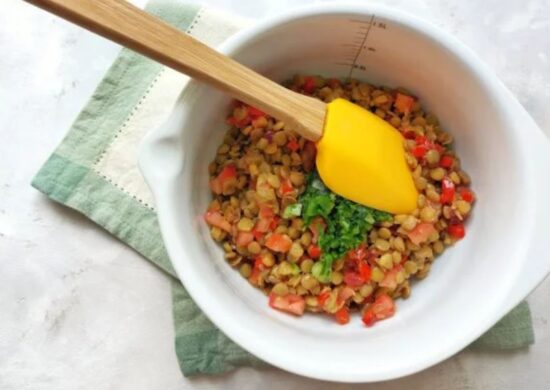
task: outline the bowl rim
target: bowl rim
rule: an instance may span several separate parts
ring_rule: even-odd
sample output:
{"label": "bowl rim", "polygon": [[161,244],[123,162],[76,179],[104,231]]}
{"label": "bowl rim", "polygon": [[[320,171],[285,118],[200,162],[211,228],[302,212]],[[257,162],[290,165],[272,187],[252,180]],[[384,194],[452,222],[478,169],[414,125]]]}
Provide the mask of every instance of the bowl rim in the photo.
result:
{"label": "bowl rim", "polygon": [[[347,14],[353,13],[383,17],[422,33],[447,50],[458,60],[481,82],[493,91],[503,91],[509,94],[504,97],[513,100],[522,108],[496,77],[474,53],[450,34],[429,23],[407,13],[377,4],[336,4],[316,4],[291,9],[259,22],[238,32],[217,48],[220,52],[230,55],[250,40],[282,24],[313,16]],[[427,368],[451,356],[465,347],[492,326],[509,308],[495,309],[494,315],[478,323],[474,331],[466,334],[438,354],[432,354],[425,358],[420,358],[411,365],[387,371],[384,375],[372,375],[359,372],[352,376],[347,373],[344,377],[338,371],[305,369],[287,364],[283,361],[274,357],[267,351],[256,348],[238,328],[217,317],[217,312],[209,307],[208,302],[195,293],[198,283],[185,275],[184,270],[179,262],[174,262],[174,267],[191,296],[208,318],[235,342],[261,359],[287,371],[314,378],[342,382],[369,382],[393,379],[411,374]],[[148,158],[142,158],[140,150],[140,166],[155,198],[162,199],[162,192],[152,183],[145,167]],[[159,223],[164,239],[167,235],[166,221],[163,217],[162,206],[158,205]],[[158,136],[157,131],[152,131],[144,141],[145,145],[153,139]],[[529,193],[526,198],[533,204],[537,204],[533,194]],[[170,240],[165,240],[169,255],[171,251]],[[524,296],[516,297],[514,302],[518,303]],[[190,85],[198,86],[197,82],[191,80]],[[525,167],[532,173],[532,164]],[[529,231],[534,228],[534,223],[528,227]],[[535,288],[535,284],[529,288],[527,292]],[[534,219],[534,213],[528,217]]]}

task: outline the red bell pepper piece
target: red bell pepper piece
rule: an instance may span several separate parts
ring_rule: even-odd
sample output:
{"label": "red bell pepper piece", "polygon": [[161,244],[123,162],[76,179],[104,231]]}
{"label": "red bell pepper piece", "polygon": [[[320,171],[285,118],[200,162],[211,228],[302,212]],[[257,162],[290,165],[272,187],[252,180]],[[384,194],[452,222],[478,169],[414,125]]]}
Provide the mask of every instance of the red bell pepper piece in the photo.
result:
{"label": "red bell pepper piece", "polygon": [[307,93],[312,93],[314,90],[316,86],[315,78],[311,76],[306,76],[304,79],[303,90]]}
{"label": "red bell pepper piece", "polygon": [[350,320],[350,316],[349,311],[345,306],[338,310],[335,314],[335,318],[337,322],[338,323],[342,325],[348,324]]}
{"label": "red bell pepper piece", "polygon": [[444,177],[441,184],[441,189],[440,202],[441,204],[445,204],[452,203],[455,193],[455,186],[451,179],[447,177]]}
{"label": "red bell pepper piece", "polygon": [[307,252],[309,256],[313,259],[315,259],[319,258],[321,254],[321,251],[320,247],[314,244],[312,244],[307,248]]}
{"label": "red bell pepper piece", "polygon": [[462,187],[459,189],[459,193],[462,199],[467,202],[471,203],[474,201],[475,197],[474,193],[468,188],[464,187]]}
{"label": "red bell pepper piece", "polygon": [[447,169],[451,168],[454,162],[454,158],[448,155],[443,155],[440,160],[439,162],[439,166]]}
{"label": "red bell pepper piece", "polygon": [[448,233],[454,238],[457,239],[462,239],[465,235],[465,228],[463,223],[452,223],[454,224],[450,224],[447,228]]}

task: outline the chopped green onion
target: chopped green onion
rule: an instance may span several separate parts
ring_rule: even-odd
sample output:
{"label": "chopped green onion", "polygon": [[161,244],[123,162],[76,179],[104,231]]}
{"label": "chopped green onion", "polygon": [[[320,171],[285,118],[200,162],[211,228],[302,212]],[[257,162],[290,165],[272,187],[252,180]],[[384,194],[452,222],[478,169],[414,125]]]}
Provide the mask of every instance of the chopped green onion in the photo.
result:
{"label": "chopped green onion", "polygon": [[302,204],[300,203],[297,203],[289,205],[284,209],[283,216],[285,219],[291,219],[289,218],[300,216],[302,211]]}

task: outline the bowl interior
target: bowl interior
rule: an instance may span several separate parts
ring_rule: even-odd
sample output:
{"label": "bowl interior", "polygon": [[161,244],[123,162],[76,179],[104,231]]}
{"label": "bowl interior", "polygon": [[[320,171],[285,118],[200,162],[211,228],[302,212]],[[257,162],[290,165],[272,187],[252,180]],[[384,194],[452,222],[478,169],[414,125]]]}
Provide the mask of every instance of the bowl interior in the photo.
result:
{"label": "bowl interior", "polygon": [[323,378],[352,381],[385,379],[409,373],[445,358],[470,342],[496,320],[495,315],[521,264],[518,260],[524,239],[514,227],[523,222],[521,191],[506,190],[521,187],[525,180],[516,133],[508,127],[501,109],[495,104],[487,87],[474,70],[463,63],[452,49],[418,27],[383,12],[374,18],[369,14],[339,12],[296,17],[237,41],[228,50],[234,58],[279,82],[297,73],[323,75],[329,77],[348,77],[354,60],[353,77],[376,84],[405,87],[419,97],[423,105],[438,116],[444,128],[455,137],[455,145],[465,170],[470,173],[477,198],[465,239],[437,259],[428,278],[414,285],[410,299],[398,301],[398,309],[394,318],[367,330],[356,316],[348,326],[342,327],[326,316],[312,315],[296,318],[271,310],[264,295],[253,287],[225,262],[220,249],[210,238],[208,229],[201,217],[211,198],[208,186],[208,164],[213,158],[227,128],[224,121],[231,99],[205,86],[200,86],[184,121],[179,123],[184,162],[171,187],[164,209],[170,211],[168,240],[172,260],[193,297],[206,313],[232,338],[259,357],[288,370]]}

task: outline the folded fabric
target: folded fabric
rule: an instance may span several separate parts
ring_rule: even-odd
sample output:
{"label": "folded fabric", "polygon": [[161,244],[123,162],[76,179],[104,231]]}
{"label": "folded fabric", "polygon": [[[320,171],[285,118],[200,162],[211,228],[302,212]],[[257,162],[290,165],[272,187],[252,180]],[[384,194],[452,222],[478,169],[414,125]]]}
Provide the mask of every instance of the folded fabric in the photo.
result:
{"label": "folded fabric", "polygon": [[[187,81],[187,77],[130,51],[123,49],[62,142],[34,178],[32,185],[54,200],[80,212],[141,254],[173,277],[173,304],[176,352],[183,375],[222,373],[240,366],[261,366],[265,364],[235,344],[209,321],[198,308],[178,281],[162,242],[151,195],[137,167],[137,147],[146,132],[160,125],[167,117]],[[212,10],[175,1],[169,2],[159,0],[150,2],[145,9],[207,44],[214,46],[238,30],[245,22],[234,16],[220,14]],[[528,304],[522,303],[471,346],[486,349],[506,349],[522,347],[533,343],[534,339]]]}

